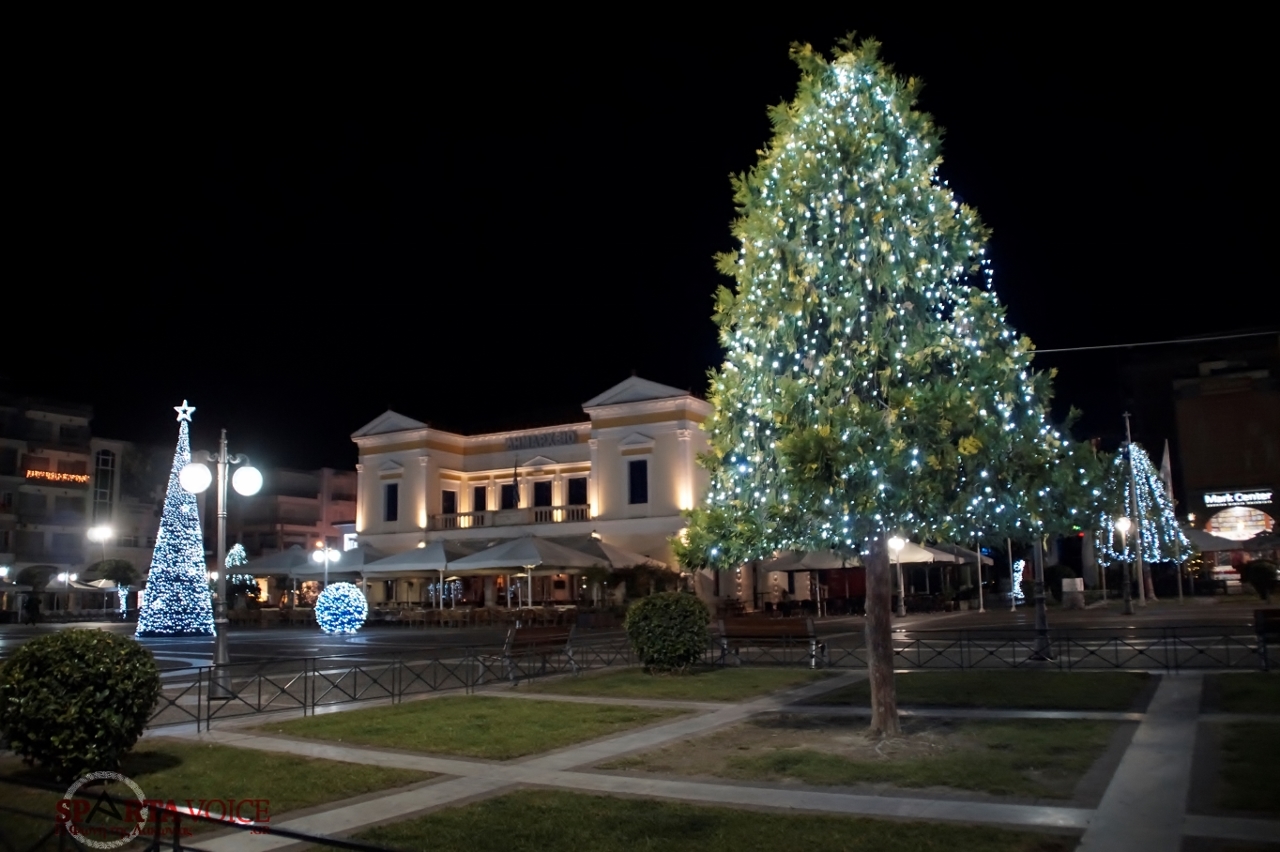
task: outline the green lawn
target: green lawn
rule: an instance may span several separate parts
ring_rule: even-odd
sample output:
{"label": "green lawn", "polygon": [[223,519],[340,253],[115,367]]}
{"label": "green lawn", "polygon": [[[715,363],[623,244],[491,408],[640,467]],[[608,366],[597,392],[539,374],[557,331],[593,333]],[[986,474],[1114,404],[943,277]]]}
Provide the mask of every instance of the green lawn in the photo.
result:
{"label": "green lawn", "polygon": [[957,722],[956,727],[969,747],[900,761],[852,760],[827,752],[807,749],[781,750],[766,755],[728,758],[728,777],[755,780],[796,780],[813,785],[848,785],[862,783],[886,783],[905,788],[946,787],[979,791],[997,795],[1034,795],[1057,798],[1069,798],[1072,787],[1108,746],[1115,723],[1072,720],[1048,725],[1032,720],[982,721]]}
{"label": "green lawn", "polygon": [[558,748],[680,715],[682,711],[479,696],[448,696],[439,698],[272,723],[255,729],[262,732],[429,753],[504,760]]}
{"label": "green lawn", "polygon": [[[198,808],[200,799],[269,799],[266,812],[273,821],[287,812],[374,792],[409,785],[430,779],[432,773],[346,763],[179,740],[155,739],[146,741],[127,756],[121,771],[137,783],[147,799],[172,800]],[[27,783],[67,788],[38,771],[26,768],[15,756],[0,757],[0,778],[9,783],[0,783],[0,804],[30,812],[48,814],[48,820],[37,821],[0,815],[0,836],[13,842],[17,848],[26,848],[51,826],[55,804],[62,794],[22,784]],[[132,792],[112,789],[112,795],[131,798]],[[209,830],[214,826],[196,823],[195,831]]]}
{"label": "green lawn", "polygon": [[1207,676],[1206,691],[1211,694],[1216,692],[1218,699],[1218,711],[1225,712],[1280,713],[1280,674],[1259,672],[1212,675]]}
{"label": "green lawn", "polygon": [[[898,675],[895,679],[899,706],[929,706],[1028,709],[1126,711],[1134,709],[1135,701],[1148,685],[1151,676],[1140,672],[1063,672],[1024,670],[969,671],[955,672],[912,672]],[[808,703],[869,705],[870,686],[866,680],[811,699]]]}
{"label": "green lawn", "polygon": [[883,821],[862,818],[749,811],[642,799],[616,798],[556,791],[524,790],[467,806],[438,811],[423,817],[362,832],[357,839],[397,849],[430,852],[534,852],[562,849],[590,850],[596,852],[742,852],[746,850],[804,850],[808,852],[1040,852],[1067,852],[1076,846],[1076,838],[1011,831],[985,826]]}
{"label": "green lawn", "polygon": [[1225,725],[1223,730],[1218,804],[1223,808],[1280,816],[1280,803],[1275,790],[1275,772],[1280,763],[1280,723],[1263,722],[1259,723],[1236,723]]}
{"label": "green lawn", "polygon": [[834,673],[804,669],[748,667],[705,667],[685,675],[651,675],[638,668],[592,674],[533,685],[529,691],[568,695],[725,702],[737,701],[805,684],[829,676]]}

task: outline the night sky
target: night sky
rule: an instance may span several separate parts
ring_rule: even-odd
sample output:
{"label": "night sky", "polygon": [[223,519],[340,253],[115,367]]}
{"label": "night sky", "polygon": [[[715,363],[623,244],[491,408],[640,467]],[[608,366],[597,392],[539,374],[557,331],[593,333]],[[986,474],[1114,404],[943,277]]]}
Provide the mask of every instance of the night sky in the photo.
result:
{"label": "night sky", "polygon": [[[442,428],[466,432],[543,425],[581,416],[580,403],[631,374],[704,393],[706,371],[721,360],[710,315],[715,252],[732,248],[729,173],[749,169],[769,135],[766,107],[792,95],[799,74],[786,55],[791,40],[826,48],[849,30],[877,38],[900,73],[924,78],[922,105],[945,127],[943,177],[993,228],[994,281],[1014,326],[1044,349],[1275,328],[1274,209],[1264,209],[1273,153],[1269,24],[1237,15],[1137,22],[1049,13],[942,20],[900,3],[894,12],[826,11],[820,19],[780,10],[756,22],[746,6],[712,24],[614,9],[609,23],[552,16],[456,21],[423,30],[390,20],[328,32],[151,48],[152,41],[57,42],[27,80],[8,115],[11,266],[4,289],[6,357],[0,367],[11,391],[93,404],[95,434],[172,445],[176,403],[196,404],[194,445],[211,446],[219,426],[260,465],[353,466],[352,432],[389,407]],[[1126,396],[1116,376],[1125,353],[1041,356],[1038,367],[1058,367],[1057,404],[1085,409],[1077,436],[1115,435]]]}

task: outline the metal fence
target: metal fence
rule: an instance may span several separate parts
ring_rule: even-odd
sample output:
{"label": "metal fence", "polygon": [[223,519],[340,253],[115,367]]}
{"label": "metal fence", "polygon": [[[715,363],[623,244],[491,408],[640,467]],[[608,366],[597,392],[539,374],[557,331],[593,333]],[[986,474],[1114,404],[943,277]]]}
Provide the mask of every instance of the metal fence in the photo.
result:
{"label": "metal fence", "polygon": [[[915,630],[894,638],[895,665],[902,669],[990,669],[1027,667],[1075,670],[1139,669],[1172,672],[1196,669],[1230,670],[1237,669],[1269,670],[1276,648],[1269,649],[1265,637],[1255,634],[1251,626],[1197,626],[1126,628],[1072,628],[1052,631],[1043,639],[1032,629]],[[866,666],[866,649],[861,637],[836,637],[827,643],[826,663],[832,667],[853,668]]]}
{"label": "metal fence", "polygon": [[505,656],[501,647],[449,649],[433,657],[342,655],[235,663],[220,667],[205,666],[165,671],[160,699],[148,725],[196,724],[198,730],[209,728],[212,722],[288,710],[310,716],[331,706],[380,700],[396,703],[416,696],[445,691],[471,692],[479,686],[612,666],[632,665],[635,661],[629,644],[621,633],[592,636],[589,640],[573,642],[571,654],[562,649],[519,652]]}
{"label": "metal fence", "polygon": [[[334,706],[379,700],[396,703],[422,695],[448,691],[468,693],[481,686],[608,667],[635,665],[638,661],[623,633],[607,633],[574,640],[571,655],[563,650],[527,652],[507,658],[499,647],[449,649],[431,657],[348,655],[236,663],[220,668],[206,666],[165,672],[161,698],[149,724],[155,726],[187,723],[206,730],[213,722],[282,711],[312,715]],[[1044,641],[1031,629],[915,630],[894,635],[896,668],[950,670],[1018,668],[1073,670],[1268,670],[1278,650],[1246,625],[1127,628],[1074,628],[1053,631]],[[703,661],[709,665],[818,665],[839,669],[863,669],[867,663],[866,645],[860,632],[822,637],[816,661],[807,636],[772,638],[768,640],[735,639],[728,655],[717,638],[710,643]]]}

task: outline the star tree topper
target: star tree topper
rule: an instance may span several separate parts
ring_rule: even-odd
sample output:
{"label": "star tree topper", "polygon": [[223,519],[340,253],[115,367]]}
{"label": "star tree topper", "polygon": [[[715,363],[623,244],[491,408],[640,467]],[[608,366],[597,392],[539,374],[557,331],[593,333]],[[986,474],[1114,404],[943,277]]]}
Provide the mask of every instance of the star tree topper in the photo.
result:
{"label": "star tree topper", "polygon": [[183,402],[180,406],[173,407],[178,414],[177,419],[180,422],[184,421],[191,422],[191,416],[197,408],[189,405],[185,398]]}

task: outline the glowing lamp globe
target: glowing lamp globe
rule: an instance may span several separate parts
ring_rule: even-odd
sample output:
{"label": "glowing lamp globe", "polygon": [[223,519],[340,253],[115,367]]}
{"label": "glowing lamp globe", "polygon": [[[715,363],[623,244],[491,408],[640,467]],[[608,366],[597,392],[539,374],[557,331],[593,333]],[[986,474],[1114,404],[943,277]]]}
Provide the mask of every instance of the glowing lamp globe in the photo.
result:
{"label": "glowing lamp globe", "polygon": [[902,550],[905,545],[905,541],[901,538],[897,536],[893,536],[887,542],[888,546],[892,552],[896,553]]}
{"label": "glowing lamp globe", "polygon": [[183,489],[191,494],[200,493],[206,490],[212,482],[212,475],[208,467],[200,462],[191,462],[184,466],[179,473],[179,480]]}
{"label": "glowing lamp globe", "polygon": [[246,496],[251,496],[259,492],[263,484],[263,477],[259,470],[250,466],[245,466],[237,469],[232,477],[232,487],[239,494]]}
{"label": "glowing lamp globe", "polygon": [[1115,525],[1118,530],[1123,533],[1127,533],[1131,528],[1132,524],[1130,519],[1127,517],[1122,517],[1117,519]]}
{"label": "glowing lamp globe", "polygon": [[352,583],[340,582],[328,586],[320,593],[315,604],[315,614],[317,622],[323,632],[331,634],[355,634],[363,625],[368,615],[368,607],[364,594]]}

